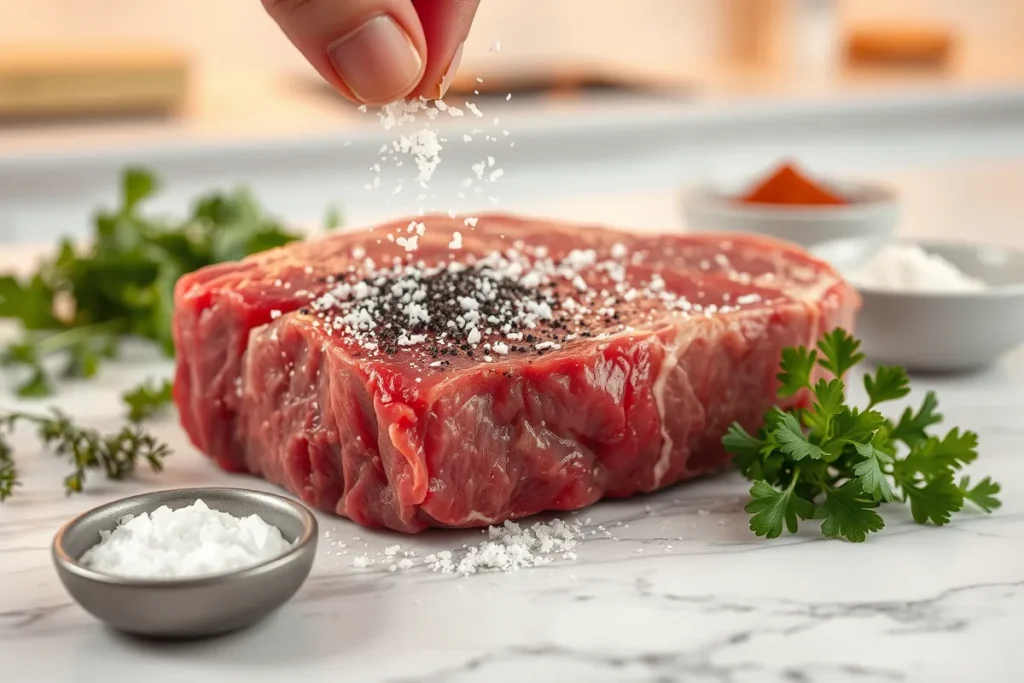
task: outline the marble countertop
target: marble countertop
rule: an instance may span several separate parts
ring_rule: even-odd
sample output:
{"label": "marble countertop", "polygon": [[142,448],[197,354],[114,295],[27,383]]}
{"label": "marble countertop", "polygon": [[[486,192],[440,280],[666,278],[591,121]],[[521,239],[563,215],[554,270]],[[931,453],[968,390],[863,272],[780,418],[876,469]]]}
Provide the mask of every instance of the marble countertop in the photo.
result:
{"label": "marble countertop", "polygon": [[[683,485],[646,498],[599,504],[576,515],[590,530],[575,559],[510,574],[442,575],[420,566],[392,573],[378,555],[392,543],[422,555],[479,541],[481,532],[434,532],[411,538],[364,530],[344,520],[320,515],[322,535],[314,573],[295,599],[267,621],[247,631],[213,641],[173,645],[139,642],[106,630],[69,600],[51,566],[48,546],[59,524],[85,509],[139,491],[191,485],[232,485],[274,490],[256,479],[226,475],[195,453],[171,418],[154,426],[177,449],[165,473],[115,485],[93,478],[85,494],[68,499],[59,489],[65,465],[37,448],[31,434],[19,433],[14,442],[25,485],[0,508],[0,663],[31,681],[176,680],[261,681],[374,681],[432,683],[530,681],[743,683],[748,682],[1018,681],[1024,679],[1024,667],[1013,654],[1024,621],[1024,436],[1024,348],[987,371],[963,378],[915,378],[913,401],[935,388],[948,424],[974,429],[980,434],[982,456],[971,472],[991,475],[1004,485],[1003,508],[991,516],[965,511],[947,528],[917,526],[901,506],[885,510],[886,529],[861,546],[822,539],[813,530],[769,542],[751,536],[743,509],[747,486],[731,473]],[[118,392],[149,375],[168,375],[171,366],[140,351],[105,369],[96,382],[66,386],[58,402],[88,424],[113,429],[119,425]],[[1024,234],[1014,230],[1021,205],[1011,182],[992,185],[974,179],[959,196],[984,208],[989,219],[972,226],[974,236],[1024,246]],[[674,223],[675,193],[573,200],[550,206],[552,213],[583,218],[588,210],[617,223],[639,215],[665,226]],[[921,211],[922,184],[943,196],[956,176],[903,177],[911,191],[907,220],[917,234],[950,234],[964,213]],[[0,266],[25,261],[26,254],[9,248]],[[364,553],[377,560],[365,569],[354,568],[352,559]],[[0,404],[11,405],[7,386],[0,383]]]}

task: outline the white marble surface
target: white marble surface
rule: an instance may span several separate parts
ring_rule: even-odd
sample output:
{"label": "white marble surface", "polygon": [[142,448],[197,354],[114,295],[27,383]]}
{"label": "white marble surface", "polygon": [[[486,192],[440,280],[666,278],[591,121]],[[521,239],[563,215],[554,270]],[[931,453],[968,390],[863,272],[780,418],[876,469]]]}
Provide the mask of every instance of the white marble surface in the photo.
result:
{"label": "white marble surface", "polygon": [[[19,434],[15,444],[26,484],[0,510],[0,660],[6,673],[31,681],[215,680],[227,683],[283,680],[460,683],[465,681],[698,682],[1024,681],[1024,668],[1013,650],[1024,625],[1024,371],[1024,349],[986,372],[968,377],[915,380],[915,400],[929,387],[938,390],[947,422],[979,431],[982,455],[972,472],[990,474],[1004,485],[1004,507],[992,516],[966,512],[944,529],[916,526],[901,507],[886,510],[887,529],[862,546],[821,539],[812,531],[774,541],[756,540],[746,528],[745,484],[732,474],[690,483],[641,500],[600,504],[579,515],[609,529],[618,541],[595,532],[578,548],[578,559],[508,575],[483,574],[464,578],[432,573],[422,566],[391,574],[380,560],[364,570],[352,567],[352,557],[397,543],[421,555],[475,541],[480,534],[439,532],[408,539],[361,529],[344,520],[321,516],[323,535],[314,574],[293,601],[265,623],[230,637],[197,644],[165,645],[138,642],[111,633],[70,602],[51,567],[48,546],[59,524],[88,507],[141,490],[192,485],[236,485],[266,488],[259,480],[222,474],[190,448],[171,418],[155,428],[177,448],[164,474],[117,485],[94,479],[85,495],[66,499],[59,490],[64,465],[38,450],[30,434]],[[908,232],[946,235],[962,233],[961,222],[971,215],[970,235],[1023,246],[1021,199],[1009,180],[1020,166],[924,172],[893,177],[908,194]],[[140,354],[106,369],[96,383],[67,386],[58,401],[85,421],[105,429],[118,427],[117,392],[150,374],[170,372],[169,366]],[[670,227],[678,221],[675,193],[654,192],[641,196],[582,198],[521,207],[571,217]],[[4,262],[23,261],[23,252],[6,251]],[[0,385],[0,405],[11,405],[6,386]],[[928,210],[928,195],[947,208]]]}

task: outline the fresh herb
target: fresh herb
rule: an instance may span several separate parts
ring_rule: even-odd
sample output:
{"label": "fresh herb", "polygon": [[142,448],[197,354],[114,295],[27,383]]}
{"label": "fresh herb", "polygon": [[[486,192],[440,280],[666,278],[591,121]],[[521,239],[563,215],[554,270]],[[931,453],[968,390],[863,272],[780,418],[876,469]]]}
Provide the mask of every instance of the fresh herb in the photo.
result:
{"label": "fresh herb", "polygon": [[112,434],[104,434],[94,429],[77,426],[65,413],[53,408],[49,414],[35,414],[20,412],[0,414],[0,502],[6,500],[20,484],[13,460],[13,449],[8,438],[18,423],[28,423],[34,425],[41,441],[57,455],[68,458],[74,470],[64,478],[64,487],[67,494],[82,492],[89,470],[99,470],[112,480],[120,480],[132,474],[142,462],[147,463],[153,472],[162,471],[164,459],[170,454],[170,449],[135,422]]}
{"label": "fresh herb", "polygon": [[333,231],[341,227],[343,221],[341,211],[339,207],[335,205],[331,205],[326,209],[324,220],[324,229],[328,231]]}
{"label": "fresh herb", "polygon": [[[740,472],[753,482],[746,511],[751,514],[750,528],[758,537],[777,538],[786,530],[796,534],[801,521],[817,520],[824,536],[861,542],[885,526],[877,510],[884,502],[908,502],[915,522],[944,525],[968,501],[987,513],[999,508],[1000,486],[987,477],[973,486],[968,476],[956,481],[956,473],[978,457],[978,435],[955,427],[941,437],[928,432],[942,421],[935,394],[929,391],[918,411],[907,408],[895,423],[876,409],[878,405],[905,397],[910,392],[908,374],[900,367],[881,366],[863,379],[869,402],[864,409],[846,404],[844,376],[863,359],[859,341],[840,328],[825,335],[815,349],[786,348],[781,357],[779,398],[789,398],[805,392],[811,398],[809,407],[770,410],[755,437],[734,423],[722,440]],[[834,379],[811,381],[819,367],[825,369]]]}
{"label": "fresh herb", "polygon": [[158,191],[157,177],[142,169],[128,169],[122,176],[119,208],[97,213],[92,238],[79,248],[69,238],[62,241],[53,257],[43,262],[31,277],[0,276],[0,318],[17,319],[25,330],[24,337],[0,351],[0,364],[26,369],[26,379],[16,387],[21,397],[42,397],[53,393],[54,380],[48,359],[58,359],[60,376],[71,378],[92,378],[104,360],[117,355],[121,340],[130,335],[157,342],[168,355],[172,354],[171,320],[174,284],[181,275],[211,264],[235,260],[301,238],[264,212],[245,189],[201,196],[186,219],[177,221],[143,215],[141,205]]}
{"label": "fresh herb", "polygon": [[166,379],[157,385],[149,380],[123,393],[122,400],[128,409],[128,419],[132,422],[141,422],[156,416],[163,412],[172,403],[172,383]]}

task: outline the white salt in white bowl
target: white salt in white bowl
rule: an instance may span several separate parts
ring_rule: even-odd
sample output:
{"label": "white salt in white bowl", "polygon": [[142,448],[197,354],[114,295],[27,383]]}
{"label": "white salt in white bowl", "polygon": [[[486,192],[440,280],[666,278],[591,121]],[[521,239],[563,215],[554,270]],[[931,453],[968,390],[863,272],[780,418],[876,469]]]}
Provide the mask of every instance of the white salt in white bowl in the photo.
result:
{"label": "white salt in white bowl", "polygon": [[862,340],[864,353],[874,362],[900,365],[917,372],[960,372],[976,370],[989,365],[1024,343],[1024,251],[1007,247],[963,242],[914,241],[900,240],[905,244],[915,244],[929,254],[937,255],[954,265],[962,274],[984,281],[985,287],[976,291],[900,291],[858,281],[857,273],[877,250],[876,246],[863,239],[847,239],[819,245],[811,249],[812,253],[834,265],[861,294],[863,305],[856,322],[856,334]]}
{"label": "white salt in white bowl", "polygon": [[688,230],[692,232],[737,232],[761,234],[794,243],[807,248],[830,241],[849,238],[864,238],[866,244],[878,248],[892,236],[898,221],[899,209],[896,193],[889,187],[876,183],[844,181],[822,181],[823,186],[830,188],[851,203],[839,206],[796,206],[742,203],[736,199],[745,188],[735,187],[700,186],[687,193],[684,199],[684,212]]}
{"label": "white salt in white bowl", "polygon": [[[59,530],[53,542],[52,553],[57,572],[69,593],[88,612],[117,629],[142,636],[168,638],[197,638],[221,634],[256,623],[289,600],[307,579],[315,557],[318,534],[317,520],[305,506],[285,497],[257,491],[228,488],[193,488],[162,491],[134,496],[100,506],[75,518]],[[211,508],[240,518],[255,514],[268,524],[278,528],[290,547],[282,554],[260,563],[229,572],[184,578],[135,578],[99,572],[81,561],[87,551],[101,541],[101,532],[114,530],[126,515],[141,515],[165,506],[174,510],[191,505],[199,498]]]}

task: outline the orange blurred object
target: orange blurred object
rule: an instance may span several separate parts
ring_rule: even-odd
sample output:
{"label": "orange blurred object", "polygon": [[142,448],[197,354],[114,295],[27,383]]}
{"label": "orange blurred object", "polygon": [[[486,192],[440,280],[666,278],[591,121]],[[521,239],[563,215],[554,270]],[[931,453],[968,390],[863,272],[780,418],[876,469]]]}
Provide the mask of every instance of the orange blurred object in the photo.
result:
{"label": "orange blurred object", "polygon": [[848,203],[845,199],[819,185],[797,170],[793,164],[785,163],[738,200],[747,203],[793,205],[844,205]]}

